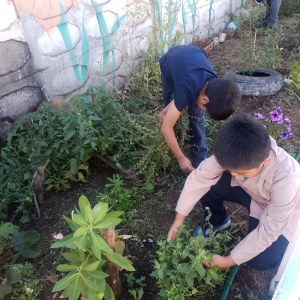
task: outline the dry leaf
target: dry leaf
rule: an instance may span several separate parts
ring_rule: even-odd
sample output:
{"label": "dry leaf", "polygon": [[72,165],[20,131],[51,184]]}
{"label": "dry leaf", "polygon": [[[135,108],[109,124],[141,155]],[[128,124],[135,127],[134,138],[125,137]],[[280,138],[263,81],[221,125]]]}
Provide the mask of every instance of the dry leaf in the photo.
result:
{"label": "dry leaf", "polygon": [[54,236],[52,237],[59,240],[63,239],[63,235],[60,233],[56,235],[56,234],[51,235]]}
{"label": "dry leaf", "polygon": [[52,300],[53,299],[55,299],[58,295],[58,293],[57,293],[53,294]]}
{"label": "dry leaf", "polygon": [[49,276],[47,277],[48,279],[51,283],[57,283],[58,279],[57,277],[53,276]]}
{"label": "dry leaf", "polygon": [[132,235],[119,235],[116,237],[118,237],[124,240],[127,239],[128,239],[132,237]]}

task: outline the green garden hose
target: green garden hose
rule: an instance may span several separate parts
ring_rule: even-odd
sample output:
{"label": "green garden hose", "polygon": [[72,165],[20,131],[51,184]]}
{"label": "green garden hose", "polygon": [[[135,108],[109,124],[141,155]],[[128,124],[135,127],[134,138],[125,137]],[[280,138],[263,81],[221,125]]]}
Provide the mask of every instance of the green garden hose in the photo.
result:
{"label": "green garden hose", "polygon": [[226,281],[221,295],[220,300],[226,300],[231,286],[234,278],[238,270],[239,266],[237,265],[236,265],[231,268],[231,269],[228,277]]}

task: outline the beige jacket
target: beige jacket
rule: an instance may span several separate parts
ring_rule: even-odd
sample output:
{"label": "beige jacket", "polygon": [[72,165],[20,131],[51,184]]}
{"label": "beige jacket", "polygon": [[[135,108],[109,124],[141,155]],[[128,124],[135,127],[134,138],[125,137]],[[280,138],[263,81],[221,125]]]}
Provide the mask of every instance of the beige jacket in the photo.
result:
{"label": "beige jacket", "polygon": [[[271,143],[270,162],[264,166],[262,171],[256,176],[248,179],[244,182],[244,177],[240,176],[232,176],[231,186],[241,186],[251,197],[250,216],[260,219],[258,227],[250,233],[232,250],[231,254],[232,258],[238,265],[251,259],[261,253],[275,241],[282,233],[289,241],[296,228],[300,215],[300,164],[281,148],[277,146],[275,140],[271,137]],[[215,157],[211,156],[200,164],[198,168],[189,175],[186,182],[177,204],[176,211],[181,214],[187,216],[202,196],[209,191],[210,187],[215,184],[220,178],[224,170],[218,163]]]}

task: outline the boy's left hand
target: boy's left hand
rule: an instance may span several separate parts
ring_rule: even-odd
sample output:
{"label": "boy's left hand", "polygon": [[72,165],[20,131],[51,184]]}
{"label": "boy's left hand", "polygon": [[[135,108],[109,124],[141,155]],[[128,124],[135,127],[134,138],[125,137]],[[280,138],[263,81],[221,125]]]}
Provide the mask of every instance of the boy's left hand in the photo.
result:
{"label": "boy's left hand", "polygon": [[231,255],[225,257],[218,255],[213,255],[212,258],[212,262],[210,266],[206,261],[203,261],[202,264],[207,268],[208,268],[212,267],[216,265],[220,268],[228,268],[235,265],[235,263],[231,257]]}

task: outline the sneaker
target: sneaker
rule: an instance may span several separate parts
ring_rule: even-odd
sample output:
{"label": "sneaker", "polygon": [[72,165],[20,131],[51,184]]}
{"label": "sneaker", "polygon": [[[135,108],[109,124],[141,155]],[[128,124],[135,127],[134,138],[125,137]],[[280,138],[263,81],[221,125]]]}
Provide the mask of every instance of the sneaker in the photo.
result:
{"label": "sneaker", "polygon": [[[221,225],[217,226],[213,226],[212,231],[213,229],[213,235],[214,237],[216,233],[229,227],[231,223],[231,220],[229,216],[228,216]],[[209,234],[206,232],[208,228],[208,223],[203,224],[205,225],[201,225],[197,227],[193,235],[193,237],[197,237],[202,230],[202,234],[205,238],[209,238]]]}

